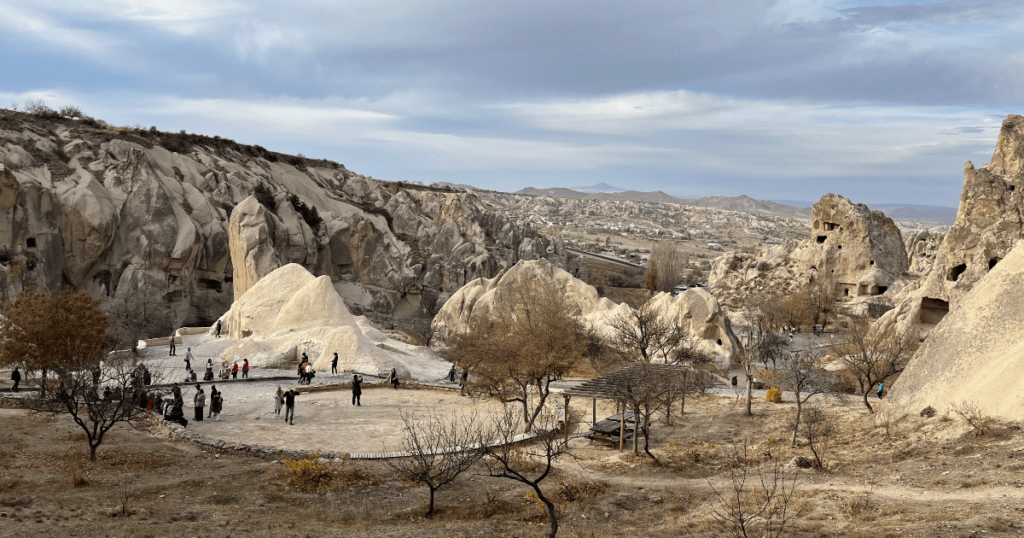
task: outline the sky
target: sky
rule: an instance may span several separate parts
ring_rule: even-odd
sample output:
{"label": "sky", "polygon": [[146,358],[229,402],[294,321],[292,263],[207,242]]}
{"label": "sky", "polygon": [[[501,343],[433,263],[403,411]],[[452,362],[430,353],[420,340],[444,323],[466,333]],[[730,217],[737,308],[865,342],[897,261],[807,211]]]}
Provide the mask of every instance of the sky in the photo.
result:
{"label": "sky", "polygon": [[813,201],[831,191],[864,202],[957,206],[964,162],[988,163],[1005,116],[1024,111],[1024,3],[1019,0],[813,0],[535,1],[353,0],[330,2],[243,0],[92,0],[88,2],[0,0],[0,107],[42,98],[53,108],[71,104],[108,123],[216,135],[278,151],[334,160],[361,174],[392,180],[462,183],[497,190],[606,184],[685,197],[748,195],[757,198]]}

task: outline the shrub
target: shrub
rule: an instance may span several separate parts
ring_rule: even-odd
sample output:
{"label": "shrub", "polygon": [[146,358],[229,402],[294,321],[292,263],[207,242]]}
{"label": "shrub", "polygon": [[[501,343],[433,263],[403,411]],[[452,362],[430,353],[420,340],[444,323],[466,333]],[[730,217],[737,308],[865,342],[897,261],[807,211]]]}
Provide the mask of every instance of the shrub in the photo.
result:
{"label": "shrub", "polygon": [[267,186],[261,183],[256,185],[254,191],[254,195],[258,202],[260,203],[272,212],[276,212],[277,208],[277,203],[274,198],[273,194]]}
{"label": "shrub", "polygon": [[78,119],[84,116],[80,109],[77,107],[72,105],[68,105],[61,108],[58,113],[60,117],[71,119]]}
{"label": "shrub", "polygon": [[289,482],[289,488],[306,493],[321,493],[327,490],[333,478],[333,473],[329,463],[320,461],[320,451],[308,454],[304,459],[286,459],[284,463],[285,467],[292,471]]}
{"label": "shrub", "polygon": [[765,398],[766,398],[766,402],[773,403],[782,403],[782,392],[779,388],[773,387],[767,390]]}
{"label": "shrub", "polygon": [[951,406],[951,410],[962,418],[973,430],[976,436],[984,435],[992,423],[992,418],[984,415],[977,403],[969,401],[964,401]]}
{"label": "shrub", "polygon": [[310,227],[315,231],[319,226],[323,219],[319,215],[317,209],[313,206],[309,206],[306,204],[294,194],[289,194],[288,199],[296,211]]}
{"label": "shrub", "polygon": [[935,417],[936,411],[933,407],[929,405],[920,412],[920,416],[927,418]]}

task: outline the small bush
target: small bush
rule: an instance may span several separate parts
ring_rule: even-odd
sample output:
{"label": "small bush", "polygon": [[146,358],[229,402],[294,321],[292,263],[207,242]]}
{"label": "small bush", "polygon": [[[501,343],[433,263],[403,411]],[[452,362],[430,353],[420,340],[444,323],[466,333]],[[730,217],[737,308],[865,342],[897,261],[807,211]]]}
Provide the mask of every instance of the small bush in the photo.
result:
{"label": "small bush", "polygon": [[294,194],[289,194],[288,199],[296,211],[310,227],[315,231],[319,226],[322,221],[315,206],[309,206],[306,204]]}
{"label": "small bush", "polygon": [[286,459],[284,463],[285,467],[292,471],[289,482],[289,487],[294,490],[306,493],[321,493],[327,490],[333,478],[333,473],[329,462],[320,462],[320,451],[316,453],[311,453],[302,459]]}
{"label": "small bush", "polygon": [[985,434],[992,423],[992,418],[984,415],[979,407],[975,402],[968,401],[964,401],[952,406],[951,410],[965,421],[973,430],[976,436],[981,436]]}
{"label": "small bush", "polygon": [[61,108],[58,113],[60,117],[71,119],[78,119],[84,116],[80,109],[77,107],[72,105],[68,105]]}
{"label": "small bush", "polygon": [[782,392],[779,388],[773,387],[767,390],[765,398],[766,402],[773,403],[782,403]]}
{"label": "small bush", "polygon": [[929,405],[920,412],[920,416],[927,418],[930,418],[935,416],[937,412],[933,407]]}
{"label": "small bush", "polygon": [[277,208],[277,204],[273,194],[267,186],[261,183],[256,185],[254,191],[254,195],[258,202],[271,211],[276,212]]}

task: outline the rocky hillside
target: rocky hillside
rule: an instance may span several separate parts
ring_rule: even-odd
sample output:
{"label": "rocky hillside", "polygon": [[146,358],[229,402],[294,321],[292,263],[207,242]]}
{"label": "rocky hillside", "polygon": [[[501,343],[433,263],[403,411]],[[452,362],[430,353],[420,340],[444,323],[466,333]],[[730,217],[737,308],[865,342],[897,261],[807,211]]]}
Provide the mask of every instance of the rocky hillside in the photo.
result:
{"label": "rocky hillside", "polygon": [[564,251],[526,226],[510,222],[476,194],[450,189],[378,181],[356,173],[335,162],[285,155],[215,137],[109,127],[101,122],[42,117],[0,110],[0,294],[10,299],[31,283],[49,289],[73,287],[103,298],[130,284],[146,286],[172,304],[177,324],[206,324],[222,315],[232,303],[234,274],[229,249],[229,218],[241,202],[256,193],[268,222],[268,235],[261,240],[281,264],[298,263],[315,275],[327,275],[353,311],[395,319],[429,319],[447,296],[475,277],[492,277],[518,260],[545,257],[564,265]]}
{"label": "rocky hillside", "polygon": [[550,197],[606,201],[634,202],[652,204],[674,204],[686,206],[710,208],[747,213],[757,215],[807,218],[810,214],[810,209],[788,205],[770,201],[757,200],[744,195],[732,197],[704,197],[699,199],[677,198],[661,191],[645,192],[629,190],[611,191],[586,191],[561,188],[551,188],[541,189],[527,187],[513,194],[527,196]]}

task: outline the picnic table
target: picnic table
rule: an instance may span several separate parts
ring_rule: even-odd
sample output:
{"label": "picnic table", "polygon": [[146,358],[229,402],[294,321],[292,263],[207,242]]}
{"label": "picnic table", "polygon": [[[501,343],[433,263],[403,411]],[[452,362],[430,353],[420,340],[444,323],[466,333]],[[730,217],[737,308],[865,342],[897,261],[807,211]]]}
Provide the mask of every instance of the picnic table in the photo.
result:
{"label": "picnic table", "polygon": [[[622,420],[620,413],[608,417],[596,423],[584,436],[588,439],[606,441],[614,444],[618,442],[620,431],[620,424]],[[625,415],[625,424],[621,425],[624,440],[631,441],[636,430],[637,426],[633,412],[627,412]],[[642,422],[638,425],[641,429],[646,425]]]}

